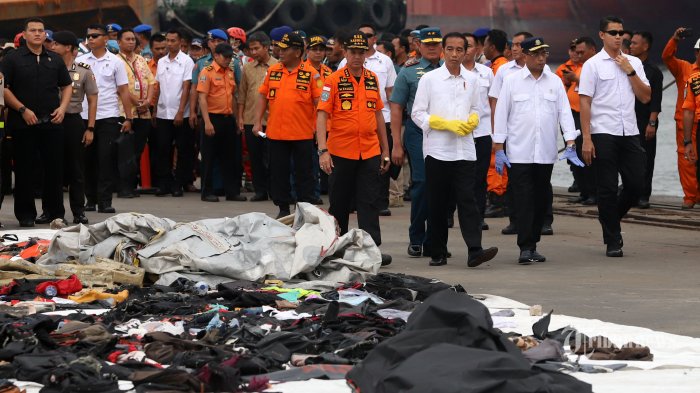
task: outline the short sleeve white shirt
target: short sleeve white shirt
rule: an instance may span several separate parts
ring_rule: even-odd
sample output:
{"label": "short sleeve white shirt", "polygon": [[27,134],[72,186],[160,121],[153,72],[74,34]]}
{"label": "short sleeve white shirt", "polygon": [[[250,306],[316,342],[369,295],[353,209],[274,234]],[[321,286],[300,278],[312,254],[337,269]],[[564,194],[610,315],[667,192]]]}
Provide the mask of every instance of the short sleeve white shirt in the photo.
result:
{"label": "short sleeve white shirt", "polygon": [[[96,120],[116,117],[120,117],[119,98],[117,88],[128,84],[128,78],[124,62],[111,52],[107,51],[102,57],[98,58],[91,52],[77,58],[76,62],[81,62],[89,65],[95,77],[98,89],[98,99]],[[88,119],[88,109],[87,98],[84,99],[81,115],[83,119]]]}
{"label": "short sleeve white shirt", "polygon": [[[591,107],[591,121],[590,128],[591,134],[603,133],[618,136],[631,136],[640,134],[637,126],[635,110],[635,97],[629,77],[615,62],[604,49],[584,63],[581,73],[578,88],[579,95],[584,95],[592,98]],[[642,81],[648,86],[649,82],[646,77],[642,63],[638,58],[624,54]]]}
{"label": "short sleeve white shirt", "polygon": [[470,71],[478,77],[479,91],[478,113],[480,118],[479,126],[473,131],[474,138],[492,135],[491,119],[491,111],[488,94],[494,79],[494,76],[491,68],[479,63],[475,63],[475,67]]}
{"label": "short sleeve white shirt", "polygon": [[[187,81],[191,81],[194,67],[194,62],[190,57],[182,52],[180,52],[171,60],[168,54],[158,61],[156,80],[159,84],[160,91],[156,114],[157,118],[170,120],[174,119],[180,106],[180,102],[183,92],[183,83]],[[188,118],[190,114],[189,100],[188,99],[184,111],[184,118]]]}

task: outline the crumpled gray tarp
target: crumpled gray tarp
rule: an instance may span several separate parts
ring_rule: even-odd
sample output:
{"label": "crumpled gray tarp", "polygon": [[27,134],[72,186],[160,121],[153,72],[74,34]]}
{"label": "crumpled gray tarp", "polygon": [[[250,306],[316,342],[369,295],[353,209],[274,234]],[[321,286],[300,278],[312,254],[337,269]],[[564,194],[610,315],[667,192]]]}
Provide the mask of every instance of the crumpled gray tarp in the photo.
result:
{"label": "crumpled gray tarp", "polygon": [[37,263],[46,266],[64,262],[68,258],[73,258],[84,264],[93,263],[96,256],[111,258],[121,245],[134,243],[145,246],[137,251],[141,266],[149,273],[204,274],[234,279],[257,280],[263,278],[274,278],[288,280],[295,276],[306,279],[336,282],[363,281],[366,274],[376,274],[381,266],[381,253],[367,232],[355,228],[342,236],[337,236],[335,219],[326,212],[308,203],[298,203],[292,228],[261,213],[250,213],[231,218],[208,219],[187,223],[176,224],[169,220],[145,214],[127,213],[114,216],[97,225],[69,227],[56,233],[46,254]]}

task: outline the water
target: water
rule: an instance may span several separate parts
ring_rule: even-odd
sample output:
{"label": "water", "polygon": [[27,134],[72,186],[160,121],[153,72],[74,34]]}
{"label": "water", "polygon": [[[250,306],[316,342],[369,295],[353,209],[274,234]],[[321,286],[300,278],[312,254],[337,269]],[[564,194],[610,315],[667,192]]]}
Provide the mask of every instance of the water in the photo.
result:
{"label": "water", "polygon": [[[677,89],[675,83],[664,91],[662,101],[662,111],[659,117],[659,128],[657,132],[657,151],[652,188],[652,195],[674,196],[683,197],[677,168],[676,137],[674,114],[677,95]],[[556,186],[567,187],[571,185],[573,179],[568,165],[564,160],[555,164],[552,177],[552,184]],[[664,77],[663,84],[667,84],[675,79],[666,68],[662,68]],[[560,141],[560,149],[565,145]]]}

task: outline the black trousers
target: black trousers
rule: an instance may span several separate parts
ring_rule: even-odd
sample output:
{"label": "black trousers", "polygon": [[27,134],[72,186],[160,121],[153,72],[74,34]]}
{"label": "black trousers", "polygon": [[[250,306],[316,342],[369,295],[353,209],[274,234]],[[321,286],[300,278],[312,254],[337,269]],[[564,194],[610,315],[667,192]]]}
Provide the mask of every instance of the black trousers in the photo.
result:
{"label": "black trousers", "polygon": [[232,115],[208,114],[216,132],[212,137],[202,132],[201,136],[200,150],[202,157],[202,166],[201,187],[202,195],[214,195],[213,181],[212,177],[214,165],[217,161],[221,170],[224,189],[227,197],[240,194],[242,167],[242,143],[241,136],[237,131],[235,119]]}
{"label": "black trousers", "polygon": [[541,236],[541,231],[544,224],[548,208],[551,208],[551,176],[554,164],[521,164],[513,163],[509,169],[509,184],[512,184],[512,190],[516,194],[514,210],[516,210],[518,235],[517,242],[520,250],[535,250]]}
{"label": "black trousers", "polygon": [[63,121],[64,131],[64,184],[68,186],[69,192],[69,196],[70,208],[74,216],[78,216],[84,213],[85,197],[85,144],[82,142],[86,127],[85,123],[79,114],[66,114]]}
{"label": "black trousers", "polygon": [[89,204],[97,203],[108,206],[112,204],[112,195],[115,190],[126,191],[133,189],[132,183],[134,178],[134,145],[126,142],[133,141],[133,135],[126,134],[122,135],[121,131],[120,119],[115,117],[97,120],[95,124],[94,141],[86,150],[86,180],[85,193]]}
{"label": "black trousers", "polygon": [[[518,228],[517,211],[518,211],[517,207],[519,195],[514,189],[510,181],[509,180],[507,187],[506,196],[508,205],[509,223],[517,229]],[[549,226],[553,225],[553,190],[550,182],[547,187],[547,194],[545,195],[547,203],[547,207],[544,220],[544,225]],[[507,143],[505,148],[507,152]]]}
{"label": "black trousers", "polygon": [[431,258],[442,258],[446,256],[448,235],[447,219],[448,204],[452,196],[456,204],[460,228],[463,239],[470,251],[481,248],[482,235],[481,226],[481,217],[475,199],[474,188],[476,169],[476,162],[464,160],[454,161],[442,161],[427,155],[425,159],[426,181],[426,188],[431,226]]}
{"label": "black trousers", "polygon": [[135,172],[136,177],[134,179],[132,188],[136,188],[138,184],[138,178],[140,174],[140,163],[141,157],[147,143],[148,143],[152,128],[151,119],[143,119],[137,118],[133,120],[134,142],[134,152],[137,171]]}
{"label": "black trousers", "polygon": [[[189,125],[189,119],[185,118],[181,126],[175,126],[173,120],[161,119],[157,119],[156,142],[157,155],[156,176],[159,182],[158,187],[165,192],[182,190],[183,187],[192,181],[194,161],[193,158],[193,151],[195,144],[195,136],[194,132]],[[173,149],[174,145],[177,149],[177,164],[175,170],[175,174],[173,177]]]}
{"label": "black trousers", "polygon": [[474,193],[477,206],[482,220],[485,209],[487,193],[487,176],[489,167],[492,148],[492,139],[490,135],[474,138],[477,159],[476,162],[474,188]]}
{"label": "black trousers", "polygon": [[379,216],[381,192],[379,172],[380,168],[380,156],[356,160],[331,155],[334,167],[329,177],[329,213],[335,217],[338,223],[341,235],[348,233],[349,217],[354,202],[356,209],[359,228],[369,233],[377,246],[381,245],[381,234],[379,220]]}
{"label": "black trousers", "polygon": [[645,123],[644,128],[640,128],[640,133],[639,135],[640,143],[646,153],[646,163],[644,181],[640,195],[640,199],[648,200],[650,198],[652,191],[652,185],[657,145],[657,140],[656,136],[649,140],[646,139],[645,134],[647,125]]}
{"label": "black trousers", "polygon": [[[592,198],[596,198],[597,195],[595,183],[595,172],[592,166],[579,167],[570,163],[570,167],[575,180],[579,188],[580,196],[585,199]],[[583,142],[582,135],[579,135],[575,140],[577,156],[579,157],[583,157],[582,152],[582,148]],[[580,130],[580,113],[572,110],[572,115],[573,115],[576,128]]]}
{"label": "black trousers", "polygon": [[[592,139],[595,149],[596,157],[593,162],[596,175],[596,183],[598,195],[598,203],[599,219],[603,232],[603,237],[605,244],[613,244],[620,243],[622,239],[620,222],[632,206],[637,203],[644,183],[644,172],[640,169],[645,167],[646,154],[640,143],[639,136],[615,136],[608,134],[593,134]],[[622,178],[623,188],[618,197],[618,172]]]}
{"label": "black trousers", "polygon": [[[380,182],[381,187],[380,194],[380,210],[384,210],[389,208],[389,195],[390,181],[391,179],[389,170],[384,174],[380,174]],[[393,150],[393,138],[390,132],[390,123],[386,123],[387,136],[388,140],[389,148],[389,157],[391,157],[391,153]]]}
{"label": "black trousers", "polygon": [[63,218],[65,214],[63,203],[63,179],[64,129],[62,125],[44,124],[15,130],[13,137],[13,143],[15,174],[14,203],[14,210],[16,218],[20,221],[33,221],[37,215],[34,199],[34,189],[35,157],[37,152],[42,158],[41,162],[43,167],[44,178],[42,196],[43,213],[50,218]]}
{"label": "black trousers", "polygon": [[[253,125],[244,125],[246,142],[248,149],[253,177],[252,181],[256,195],[268,195],[270,188],[270,181],[268,163],[268,153],[267,140],[268,139],[256,136],[252,132]],[[263,127],[263,131],[265,131],[265,127]]]}
{"label": "black trousers", "polygon": [[290,177],[291,171],[291,161],[293,158],[294,164],[295,193],[296,191],[297,201],[304,202],[308,202],[312,201],[314,182],[313,184],[312,164],[313,140],[295,140],[291,141],[283,140],[268,140],[270,177],[271,187],[271,195],[274,203],[281,209],[288,209],[292,202]]}

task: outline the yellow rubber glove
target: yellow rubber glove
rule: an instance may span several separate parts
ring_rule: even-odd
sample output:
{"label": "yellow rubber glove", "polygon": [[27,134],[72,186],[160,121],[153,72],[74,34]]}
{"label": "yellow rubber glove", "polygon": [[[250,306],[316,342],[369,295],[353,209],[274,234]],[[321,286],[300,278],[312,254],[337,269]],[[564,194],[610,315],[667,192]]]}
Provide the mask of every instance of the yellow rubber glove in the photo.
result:
{"label": "yellow rubber glove", "polygon": [[429,120],[429,124],[432,129],[437,130],[443,130],[452,132],[462,137],[462,133],[465,130],[466,122],[458,120],[448,120],[441,117],[437,115],[431,115]]}
{"label": "yellow rubber glove", "polygon": [[462,134],[460,135],[465,136],[469,134],[475,130],[479,124],[480,119],[477,113],[471,113],[468,119],[465,123],[463,127],[461,127]]}

